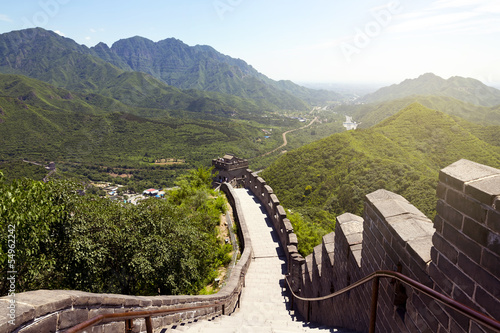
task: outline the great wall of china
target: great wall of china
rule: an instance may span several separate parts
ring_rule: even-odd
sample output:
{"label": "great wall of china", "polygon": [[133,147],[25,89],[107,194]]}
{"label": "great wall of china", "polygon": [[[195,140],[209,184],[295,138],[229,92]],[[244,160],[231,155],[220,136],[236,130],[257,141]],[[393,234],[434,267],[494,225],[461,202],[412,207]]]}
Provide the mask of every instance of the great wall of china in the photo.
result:
{"label": "great wall of china", "polygon": [[[401,196],[384,190],[379,190],[366,195],[364,216],[360,217],[347,213],[337,217],[336,231],[323,237],[323,242],[315,248],[313,253],[304,259],[297,251],[297,238],[282,206],[271,188],[261,177],[246,168],[248,164],[237,162],[239,168],[226,168],[224,176],[230,182],[243,184],[260,200],[273,224],[287,259],[288,271],[287,278],[294,293],[302,297],[321,297],[341,289],[378,270],[388,270],[400,272],[428,287],[498,320],[500,314],[500,170],[465,160],[461,160],[441,170],[439,177],[437,214],[433,222]],[[200,296],[165,296],[143,297],[88,293],[76,291],[56,291],[40,290],[16,294],[16,324],[13,328],[5,321],[0,322],[0,332],[62,332],[67,328],[103,313],[117,313],[136,310],[176,308],[194,305],[224,303],[224,309],[217,307],[152,318],[153,328],[164,327],[180,321],[208,318],[233,311],[237,307],[240,293],[244,285],[245,273],[251,262],[252,244],[246,233],[245,220],[238,215],[239,204],[232,194],[232,186],[226,183],[221,186],[233,207],[235,218],[239,224],[238,233],[243,246],[242,255],[225,287],[217,294]],[[473,321],[396,280],[380,279],[376,322],[379,332],[488,332]],[[366,284],[333,299],[312,302],[296,300],[294,305],[303,317],[322,324],[344,327],[361,332],[368,331],[370,311],[371,285]],[[94,327],[91,332],[124,332],[124,322],[116,322]],[[1,297],[0,302],[0,314],[2,318],[9,318],[9,297]],[[143,321],[136,320],[134,332],[146,332]],[[230,171],[234,171],[237,176],[232,180]],[[221,166],[224,160],[216,159]]]}

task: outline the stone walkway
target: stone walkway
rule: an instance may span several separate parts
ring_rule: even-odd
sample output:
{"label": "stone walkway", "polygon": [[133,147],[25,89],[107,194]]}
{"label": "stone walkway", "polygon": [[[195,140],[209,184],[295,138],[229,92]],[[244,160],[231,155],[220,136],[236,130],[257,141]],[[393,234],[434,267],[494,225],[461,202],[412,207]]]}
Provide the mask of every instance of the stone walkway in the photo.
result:
{"label": "stone walkway", "polygon": [[239,198],[248,227],[253,248],[253,258],[246,276],[246,285],[242,292],[241,303],[241,308],[229,316],[222,316],[210,321],[199,321],[183,326],[179,326],[171,331],[214,333],[228,333],[232,332],[251,333],[320,332],[340,332],[336,329],[316,327],[297,320],[293,313],[289,308],[288,298],[284,284],[283,276],[286,272],[285,256],[279,244],[277,236],[274,232],[270,221],[256,198],[247,189],[235,189],[236,194]]}

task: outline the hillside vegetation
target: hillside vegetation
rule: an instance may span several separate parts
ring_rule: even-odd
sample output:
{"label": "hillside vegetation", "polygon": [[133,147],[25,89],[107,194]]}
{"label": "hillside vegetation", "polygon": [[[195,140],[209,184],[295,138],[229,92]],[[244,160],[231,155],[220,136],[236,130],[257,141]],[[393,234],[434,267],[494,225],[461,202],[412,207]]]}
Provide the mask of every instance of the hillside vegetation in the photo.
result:
{"label": "hillside vegetation", "polygon": [[480,127],[423,106],[418,103],[414,103],[370,129],[358,130],[336,134],[292,151],[284,155],[263,172],[262,176],[277,194],[284,206],[292,210],[291,219],[298,231],[300,251],[305,254],[311,251],[313,246],[319,244],[321,235],[325,232],[333,230],[336,216],[346,212],[362,215],[364,196],[378,189],[383,188],[402,195],[429,217],[433,218],[435,214],[437,177],[440,169],[462,158],[500,168],[500,148],[480,139],[472,132],[478,132]]}
{"label": "hillside vegetation", "polygon": [[[137,295],[182,294],[198,292],[217,277],[216,269],[229,263],[231,247],[218,238],[217,228],[220,222],[220,214],[226,211],[226,202],[224,197],[210,189],[211,171],[206,169],[197,169],[178,181],[179,188],[169,193],[168,200],[149,199],[135,205],[116,202],[87,193],[82,185],[66,181],[52,181],[48,183],[26,179],[6,183],[0,171],[0,238],[6,240],[15,240],[15,251],[8,247],[11,242],[2,242],[0,249],[0,272],[16,271],[16,292],[40,289],[70,289],[101,293],[115,293]],[[0,282],[0,296],[7,295],[10,283],[3,278]]]}
{"label": "hillside vegetation", "polygon": [[[272,115],[264,117],[248,114],[243,120],[236,117],[225,117],[209,106],[207,111],[170,110],[130,106],[114,99],[93,93],[80,93],[57,87],[25,76],[0,74],[0,162],[24,159],[41,162],[55,161],[60,171],[66,170],[72,176],[85,176],[92,180],[113,181],[107,174],[114,173],[132,174],[133,178],[117,179],[122,183],[141,182],[141,188],[155,185],[140,181],[146,177],[151,180],[155,179],[162,186],[172,185],[178,172],[194,166],[208,164],[210,160],[229,151],[244,157],[257,156],[281,144],[281,132],[300,123],[296,120]],[[160,158],[179,158],[187,161],[185,165],[157,166],[151,163]],[[274,129],[273,135],[264,140],[263,128]],[[139,168],[149,172],[138,174]],[[122,170],[109,170],[110,166]]]}
{"label": "hillside vegetation", "polygon": [[415,95],[387,101],[355,105],[341,105],[333,108],[333,111],[352,116],[355,121],[359,123],[359,128],[368,128],[375,125],[410,105],[414,103],[418,103],[428,108],[435,109],[450,115],[459,117],[471,122],[483,125],[500,125],[500,105],[491,107],[475,105],[450,97],[444,96],[422,95]]}

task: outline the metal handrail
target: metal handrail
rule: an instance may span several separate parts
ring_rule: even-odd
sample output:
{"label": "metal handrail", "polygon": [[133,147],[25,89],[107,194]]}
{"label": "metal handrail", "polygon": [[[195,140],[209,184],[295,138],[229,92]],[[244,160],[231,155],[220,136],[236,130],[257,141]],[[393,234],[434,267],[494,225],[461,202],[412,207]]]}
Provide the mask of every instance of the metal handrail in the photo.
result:
{"label": "metal handrail", "polygon": [[[120,313],[102,314],[87,320],[66,330],[65,333],[77,333],[82,331],[85,329],[101,323],[120,321],[125,321],[125,332],[132,332],[132,320],[137,319],[144,318],[146,323],[146,329],[147,333],[153,333],[153,329],[151,319],[151,317],[182,312],[192,311],[207,308],[216,308],[220,306],[223,308],[221,309],[223,316],[225,313],[225,306],[224,302],[217,302],[217,303],[192,307],[169,309],[163,309],[143,311],[133,311]],[[238,298],[238,307],[239,305],[239,296]]]}
{"label": "metal handrail", "polygon": [[[378,298],[379,278],[389,278],[398,280],[423,293],[435,300],[456,311],[464,315],[470,319],[497,332],[500,332],[500,322],[457,301],[424,285],[421,283],[412,279],[405,275],[398,272],[382,270],[375,272],[340,290],[331,294],[322,297],[308,298],[301,297],[295,294],[292,289],[288,280],[288,276],[285,276],[285,280],[292,295],[292,307],[293,305],[293,297],[300,300],[308,302],[316,301],[320,301],[332,298],[345,293],[366,283],[373,279],[372,299],[369,332],[375,333],[376,314]],[[307,319],[309,322],[309,307],[308,309]]]}

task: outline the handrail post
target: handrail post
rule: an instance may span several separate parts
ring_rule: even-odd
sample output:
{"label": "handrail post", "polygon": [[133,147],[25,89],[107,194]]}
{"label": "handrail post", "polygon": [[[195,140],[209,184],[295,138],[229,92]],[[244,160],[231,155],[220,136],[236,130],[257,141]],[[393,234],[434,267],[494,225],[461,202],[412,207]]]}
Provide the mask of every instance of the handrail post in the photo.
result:
{"label": "handrail post", "polygon": [[372,298],[371,307],[370,322],[369,333],[375,333],[376,323],[376,315],[378,302],[379,282],[379,276],[375,276],[373,280],[372,287]]}
{"label": "handrail post", "polygon": [[149,316],[150,317],[145,317],[146,331],[148,333],[153,333],[153,329],[151,317]]}
{"label": "handrail post", "polygon": [[307,304],[308,304],[307,309],[307,322],[310,322],[311,305],[311,301],[308,301]]}
{"label": "handrail post", "polygon": [[125,322],[125,333],[131,333],[133,328],[133,319],[126,319]]}

